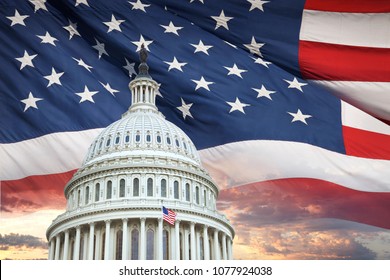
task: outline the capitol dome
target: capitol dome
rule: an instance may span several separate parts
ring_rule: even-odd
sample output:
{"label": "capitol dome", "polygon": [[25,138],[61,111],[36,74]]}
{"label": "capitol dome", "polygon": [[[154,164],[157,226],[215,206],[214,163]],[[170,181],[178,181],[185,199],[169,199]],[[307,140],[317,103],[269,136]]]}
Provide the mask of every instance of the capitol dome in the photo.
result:
{"label": "capitol dome", "polygon": [[[121,119],[111,124],[100,133],[91,145],[81,167],[67,184],[64,191],[67,202],[66,212],[56,218],[47,230],[47,238],[49,242],[49,259],[96,259],[178,259],[189,260],[232,259],[232,246],[234,231],[228,219],[217,211],[216,202],[219,192],[218,188],[201,164],[197,150],[189,137],[177,126],[166,120],[155,105],[156,92],[158,85],[149,75],[146,62],[147,54],[144,48],[140,52],[141,62],[138,75],[129,84],[132,95],[132,104],[127,112],[123,114]],[[173,213],[171,220],[163,218],[163,211]]]}

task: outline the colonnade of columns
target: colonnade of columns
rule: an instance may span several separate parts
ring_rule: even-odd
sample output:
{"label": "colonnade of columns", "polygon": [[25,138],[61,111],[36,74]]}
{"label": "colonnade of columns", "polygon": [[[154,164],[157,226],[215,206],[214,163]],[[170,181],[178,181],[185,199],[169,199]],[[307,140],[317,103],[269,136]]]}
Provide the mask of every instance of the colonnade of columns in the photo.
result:
{"label": "colonnade of columns", "polygon": [[174,227],[164,222],[162,218],[141,218],[139,219],[119,219],[94,222],[66,230],[52,237],[49,242],[49,259],[54,260],[78,260],[83,259],[87,260],[102,259],[106,260],[115,259],[138,259],[142,260],[151,259],[164,260],[162,259],[185,260],[225,260],[232,259],[232,240],[230,236],[222,230],[206,225],[189,221],[176,221]]}

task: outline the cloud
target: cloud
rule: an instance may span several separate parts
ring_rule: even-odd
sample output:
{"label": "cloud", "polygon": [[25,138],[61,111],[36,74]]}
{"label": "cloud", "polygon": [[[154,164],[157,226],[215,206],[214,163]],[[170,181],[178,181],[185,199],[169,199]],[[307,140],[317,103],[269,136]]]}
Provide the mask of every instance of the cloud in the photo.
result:
{"label": "cloud", "polygon": [[9,233],[11,234],[6,234],[4,235],[0,234],[0,250],[9,250],[11,246],[12,247],[20,248],[24,247],[33,248],[38,248],[47,249],[47,243],[45,242],[40,238],[34,236],[28,235],[23,235],[15,233]]}

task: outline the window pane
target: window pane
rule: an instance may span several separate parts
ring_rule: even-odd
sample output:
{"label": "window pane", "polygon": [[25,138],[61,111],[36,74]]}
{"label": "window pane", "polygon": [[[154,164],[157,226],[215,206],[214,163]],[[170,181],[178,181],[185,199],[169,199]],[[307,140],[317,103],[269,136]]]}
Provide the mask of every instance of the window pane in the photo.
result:
{"label": "window pane", "polygon": [[189,203],[190,199],[190,187],[189,183],[186,183],[186,201],[188,201]]}
{"label": "window pane", "polygon": [[89,186],[87,186],[85,192],[85,204],[86,206],[89,202]]}
{"label": "window pane", "polygon": [[163,197],[167,197],[167,184],[165,179],[162,179],[161,182],[161,196]]}
{"label": "window pane", "polygon": [[153,196],[153,181],[150,177],[147,181],[147,196]]}
{"label": "window pane", "polygon": [[133,196],[138,197],[139,195],[139,179],[137,178],[136,177],[133,181]]}
{"label": "window pane", "polygon": [[199,196],[199,188],[197,185],[196,190],[196,203],[199,204],[200,199],[199,198],[200,194]]}
{"label": "window pane", "polygon": [[119,196],[121,197],[125,197],[125,181],[126,180],[122,179],[120,181],[120,187]]}
{"label": "window pane", "polygon": [[175,199],[179,199],[179,185],[178,181],[174,181],[174,197]]}
{"label": "window pane", "polygon": [[107,182],[106,198],[107,199],[111,199],[112,197],[112,182],[110,181]]}
{"label": "window pane", "polygon": [[95,187],[95,202],[99,201],[100,195],[100,185],[98,182]]}

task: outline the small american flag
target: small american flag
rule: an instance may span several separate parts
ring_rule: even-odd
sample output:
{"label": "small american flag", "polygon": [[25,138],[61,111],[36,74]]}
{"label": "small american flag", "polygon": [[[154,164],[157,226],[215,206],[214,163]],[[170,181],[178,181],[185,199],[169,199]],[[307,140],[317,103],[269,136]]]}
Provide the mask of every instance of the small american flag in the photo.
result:
{"label": "small american flag", "polygon": [[163,220],[167,221],[169,224],[174,225],[176,218],[176,214],[175,212],[171,210],[166,208],[163,205]]}

